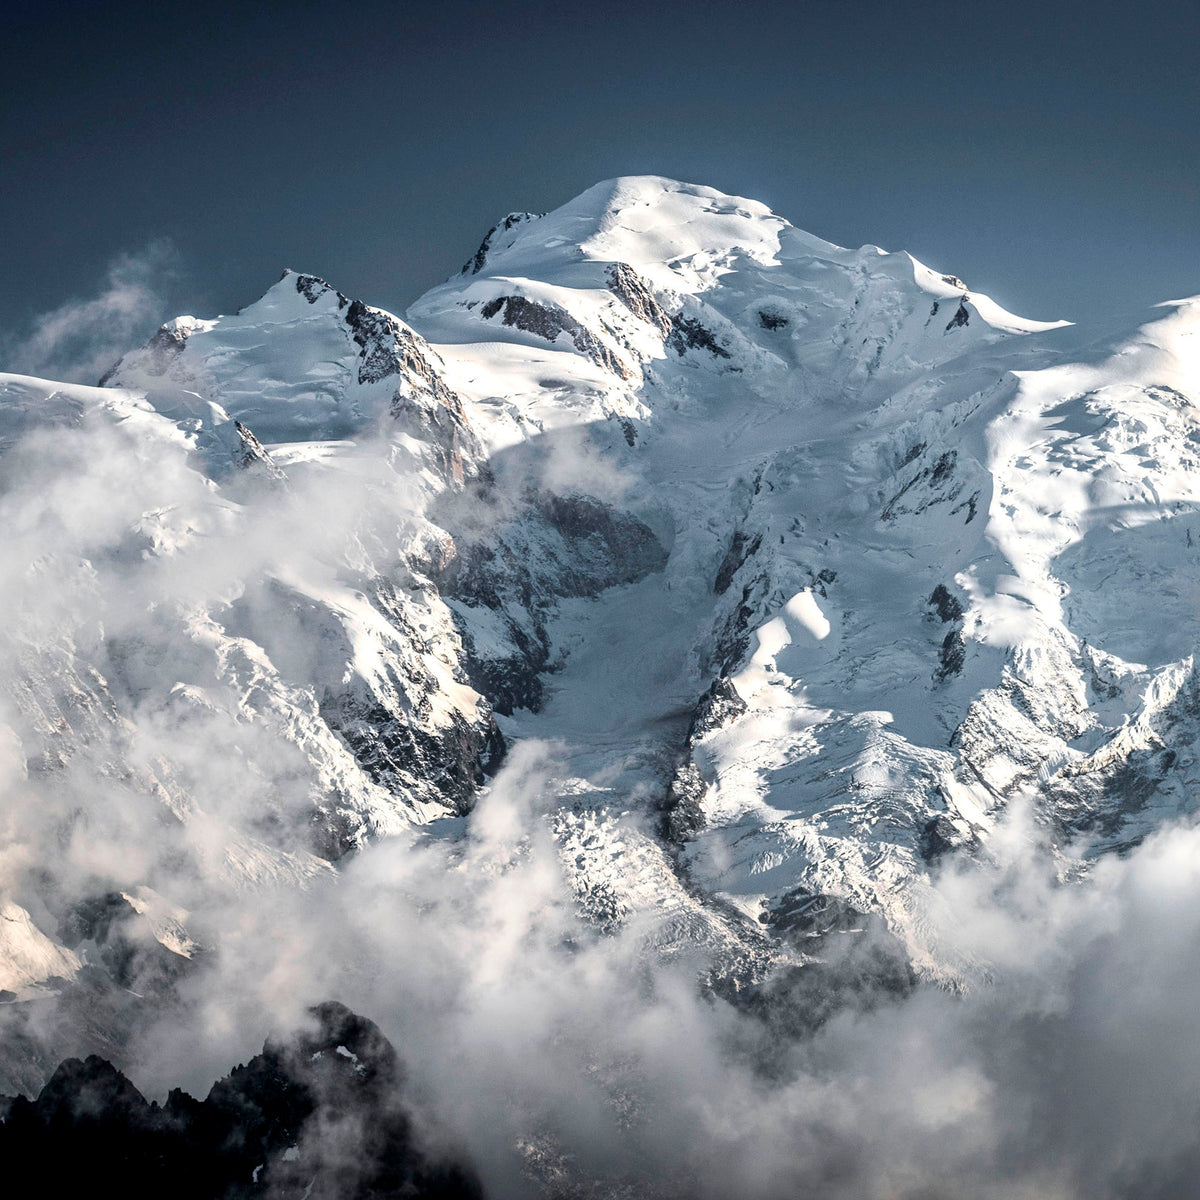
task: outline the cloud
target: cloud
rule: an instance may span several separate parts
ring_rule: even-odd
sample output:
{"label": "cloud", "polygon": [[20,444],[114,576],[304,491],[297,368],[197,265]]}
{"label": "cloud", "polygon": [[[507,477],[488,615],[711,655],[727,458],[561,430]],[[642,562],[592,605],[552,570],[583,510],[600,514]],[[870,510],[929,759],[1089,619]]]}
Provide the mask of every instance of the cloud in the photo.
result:
{"label": "cloud", "polygon": [[0,333],[0,365],[7,371],[69,382],[94,384],[121,355],[144,340],[166,316],[163,292],[177,271],[178,255],[170,240],[160,237],[134,253],[121,254],[110,263],[99,291],[89,298],[73,299],[57,308],[33,318],[24,332]]}
{"label": "cloud", "polygon": [[196,981],[186,1063],[177,1051],[178,1029],[159,1029],[144,1049],[164,1087],[174,1070],[226,1063],[253,1048],[238,1041],[250,1028],[298,1022],[302,1003],[333,993],[379,1020],[410,1065],[415,1088],[437,1120],[468,1144],[494,1197],[538,1195],[546,1181],[581,1187],[580,1194],[773,1200],[805,1195],[824,1200],[1013,1200],[1157,1200],[1189,1195],[1200,1164],[1200,1046],[1193,1033],[1200,972],[1200,831],[1182,826],[1162,832],[1126,859],[1101,862],[1083,885],[1060,885],[1057,861],[1017,813],[997,861],[960,864],[937,883],[943,936],[986,967],[987,978],[960,995],[929,984],[902,998],[880,994],[850,1005],[814,1036],[787,1036],[696,987],[696,963],[655,961],[638,926],[601,936],[575,914],[545,813],[562,801],[562,765],[553,746],[525,743],[513,757],[457,843],[402,839],[376,844],[315,892],[228,914],[223,956],[214,974]]}

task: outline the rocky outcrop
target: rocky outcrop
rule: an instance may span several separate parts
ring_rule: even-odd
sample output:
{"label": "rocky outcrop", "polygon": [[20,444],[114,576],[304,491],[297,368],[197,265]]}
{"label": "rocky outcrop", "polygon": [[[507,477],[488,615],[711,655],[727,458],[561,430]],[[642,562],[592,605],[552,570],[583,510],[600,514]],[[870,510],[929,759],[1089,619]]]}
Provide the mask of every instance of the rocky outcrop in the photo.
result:
{"label": "rocky outcrop", "polygon": [[496,248],[505,240],[503,236],[519,226],[538,219],[542,214],[524,212],[515,212],[510,214],[491,228],[483,239],[475,254],[461,268],[460,275],[478,274],[486,264],[489,252]]}
{"label": "rocky outcrop", "polygon": [[693,753],[697,744],[710,734],[728,725],[747,711],[747,706],[730,678],[718,677],[696,703],[689,726],[683,754],[676,766],[666,796],[661,805],[663,832],[668,841],[677,845],[694,837],[705,825],[702,803],[709,787],[694,759]]}
{"label": "rocky outcrop", "polygon": [[722,595],[728,590],[736,574],[748,559],[756,553],[761,544],[761,534],[751,535],[740,529],[733,534],[729,548],[719,566],[713,584],[714,594]]}
{"label": "rocky outcrop", "polygon": [[681,314],[672,317],[672,327],[665,343],[681,357],[690,349],[703,349],[717,358],[731,359],[730,352],[718,342],[713,332],[697,319]]}
{"label": "rocky outcrop", "polygon": [[[161,326],[145,345],[142,368],[147,374],[160,376],[166,374],[175,360],[184,349],[188,338],[194,328],[194,323],[188,317],[179,317]],[[102,387],[108,385],[118,373],[124,360],[120,360],[101,376],[97,385]]]}
{"label": "rocky outcrop", "polygon": [[234,465],[240,469],[259,469],[265,472],[269,478],[280,483],[286,478],[284,473],[278,466],[252,430],[241,422],[235,420],[234,425],[239,444],[233,452]]}
{"label": "rocky outcrop", "polygon": [[678,764],[673,774],[663,806],[663,834],[669,842],[679,845],[695,836],[705,825],[702,802],[709,788],[694,761],[689,758]]}
{"label": "rocky outcrop", "polygon": [[215,1083],[204,1101],[173,1089],[164,1104],[150,1103],[114,1065],[99,1056],[63,1061],[34,1100],[19,1096],[0,1103],[0,1151],[10,1171],[36,1180],[49,1195],[80,1196],[91,1194],[99,1181],[118,1194],[134,1197],[177,1196],[184,1200],[212,1200],[304,1194],[316,1200],[478,1199],[484,1193],[465,1156],[435,1157],[423,1149],[404,1087],[404,1072],[395,1050],[377,1026],[333,1001],[311,1010],[315,1028],[282,1040],[268,1040],[260,1054]]}
{"label": "rocky outcrop", "polygon": [[946,326],[946,331],[948,332],[956,328],[966,327],[969,323],[970,316],[966,301],[966,296],[960,302],[953,316]]}
{"label": "rocky outcrop", "polygon": [[439,368],[440,360],[430,345],[410,328],[390,314],[355,301],[349,304],[345,319],[355,344],[359,347],[358,384],[373,384],[396,378],[396,387],[389,411],[396,424],[433,450],[443,478],[460,485],[473,471],[481,453],[459,397],[446,385]]}
{"label": "rocky outcrop", "polygon": [[502,323],[553,343],[563,333],[569,337],[575,349],[596,364],[623,380],[633,379],[633,373],[609,347],[589,329],[564,309],[556,305],[534,301],[522,296],[511,295],[496,298],[481,305],[480,314],[487,321],[501,314]]}
{"label": "rocky outcrop", "polygon": [[730,679],[723,677],[715,680],[697,703],[688,732],[689,742],[694,743],[735,720],[747,711],[747,706]]}
{"label": "rocky outcrop", "polygon": [[667,552],[646,523],[594,498],[541,491],[528,493],[522,507],[478,537],[459,536],[456,554],[437,579],[442,592],[454,602],[468,650],[467,669],[472,682],[500,713],[509,714],[515,707],[540,708],[543,686],[540,676],[548,667],[551,649],[545,622],[560,598],[593,597],[609,588],[636,581],[665,567]]}
{"label": "rocky outcrop", "polygon": [[656,328],[665,339],[671,334],[674,323],[670,315],[658,304],[648,283],[626,263],[614,263],[607,269],[606,276],[610,290],[638,319]]}

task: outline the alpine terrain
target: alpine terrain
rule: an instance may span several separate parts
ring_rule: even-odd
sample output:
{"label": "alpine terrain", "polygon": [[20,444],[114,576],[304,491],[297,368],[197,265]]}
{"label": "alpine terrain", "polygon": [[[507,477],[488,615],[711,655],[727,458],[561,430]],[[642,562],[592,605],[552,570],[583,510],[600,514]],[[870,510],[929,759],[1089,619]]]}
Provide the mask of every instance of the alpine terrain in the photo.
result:
{"label": "alpine terrain", "polygon": [[[174,318],[91,387],[0,374],[0,761],[0,1089],[8,1160],[129,1137],[129,1194],[159,1194],[173,1172],[200,1196],[1102,1196],[1194,1195],[1200,1063],[1122,1040],[1134,1030],[1175,1029],[1174,1000],[1194,1002],[1195,925],[1176,933],[1146,878],[1193,880],[1191,827],[1200,777],[1200,299],[1170,302],[1109,332],[1016,317],[956,277],[870,245],[849,251],[802,232],[758,202],[659,177],[602,182],[555,212],[503,217],[457,273],[397,317],[293,270],[237,315]],[[1154,1132],[1120,1137],[1161,1100]]]}

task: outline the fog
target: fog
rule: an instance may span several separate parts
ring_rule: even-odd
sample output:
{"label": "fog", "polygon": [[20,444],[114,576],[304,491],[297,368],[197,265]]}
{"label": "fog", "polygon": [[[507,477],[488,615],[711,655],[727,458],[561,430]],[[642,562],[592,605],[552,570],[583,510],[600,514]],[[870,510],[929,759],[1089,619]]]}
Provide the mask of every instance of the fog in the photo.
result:
{"label": "fog", "polygon": [[145,1043],[142,1080],[153,1088],[188,1076],[199,1090],[224,1064],[249,1053],[252,1030],[298,1023],[304,1003],[334,995],[378,1020],[400,1048],[441,1138],[462,1139],[496,1195],[533,1194],[514,1146],[544,1143],[584,1178],[605,1180],[598,1193],[700,1196],[1007,1197],[1178,1196],[1192,1194],[1200,1110],[1200,1051],[1193,1033],[1200,974],[1200,838],[1193,829],[1166,829],[1126,859],[1099,862],[1085,883],[1060,884],[1060,865],[1016,814],[994,861],[951,867],[937,883],[946,940],[987,969],[963,994],[926,984],[904,999],[861,996],[811,1038],[787,1042],[697,985],[698,960],[660,964],[647,957],[639,921],[603,937],[577,920],[543,813],[556,802],[554,746],[519,744],[457,843],[389,841],[348,863],[338,881],[224,914],[220,962],[189,989],[196,1007],[187,1032],[162,1027]]}

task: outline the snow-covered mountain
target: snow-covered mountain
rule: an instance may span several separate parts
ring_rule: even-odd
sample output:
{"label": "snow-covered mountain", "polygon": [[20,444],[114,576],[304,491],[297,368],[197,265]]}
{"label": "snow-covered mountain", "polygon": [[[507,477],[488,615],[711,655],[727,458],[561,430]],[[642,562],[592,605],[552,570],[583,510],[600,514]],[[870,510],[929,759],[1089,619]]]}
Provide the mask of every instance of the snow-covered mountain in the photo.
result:
{"label": "snow-covered mountain", "polygon": [[966,987],[987,969],[945,938],[933,881],[946,862],[987,858],[996,823],[1019,801],[1055,848],[1064,880],[1194,809],[1200,692],[1194,657],[1200,630],[1200,300],[1169,303],[1118,337],[1020,317],[904,253],[842,249],[800,231],[756,202],[656,177],[606,181],[551,214],[514,213],[496,225],[463,269],[396,318],[292,271],[236,316],[174,319],[91,388],[0,375],[6,613],[0,678],[8,815],[0,891],[0,976],[12,1038],[0,1087],[39,1087],[62,1053],[121,1053],[220,957],[252,897],[335,887],[343,859],[390,840],[447,853],[451,871],[469,869],[473,807],[516,747],[545,746],[554,766],[531,805],[511,804],[523,837],[549,837],[562,894],[587,937],[633,929],[647,960],[688,962],[721,995],[756,998],[786,980],[835,979],[847,946],[871,948],[866,970],[897,992],[924,978]]}

